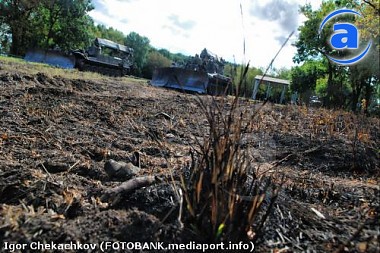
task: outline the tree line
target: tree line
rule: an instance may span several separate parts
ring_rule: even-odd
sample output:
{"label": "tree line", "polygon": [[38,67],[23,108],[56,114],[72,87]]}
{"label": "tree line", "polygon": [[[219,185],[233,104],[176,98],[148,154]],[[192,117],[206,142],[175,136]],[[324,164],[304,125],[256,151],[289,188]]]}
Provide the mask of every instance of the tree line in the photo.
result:
{"label": "tree line", "polygon": [[[317,10],[312,10],[311,5],[300,6],[300,12],[306,16],[307,20],[299,29],[299,36],[294,45],[298,51],[292,60],[299,65],[288,69],[275,69],[271,70],[271,76],[290,80],[291,84],[287,95],[289,99],[293,92],[300,94],[302,100],[306,102],[311,95],[317,95],[322,98],[325,106],[332,107],[348,108],[355,110],[363,99],[376,106],[380,99],[379,76],[379,12],[379,0],[325,0]],[[87,14],[95,8],[90,0],[0,0],[0,53],[6,53],[17,56],[23,56],[29,48],[58,49],[68,52],[73,49],[88,47],[96,37],[105,38],[130,47],[134,49],[136,75],[147,78],[151,78],[153,70],[158,67],[169,67],[173,62],[184,63],[188,56],[179,53],[174,54],[165,49],[157,49],[151,46],[148,38],[133,31],[126,35],[116,29],[99,24],[95,24],[93,19]],[[361,43],[372,39],[373,45],[370,54],[363,60],[357,64],[348,66],[340,66],[333,63],[326,56],[336,54],[328,43],[330,34],[326,32],[318,35],[318,28],[323,18],[335,9],[344,7],[354,9],[361,13],[362,17],[355,19],[351,16],[338,17],[339,21],[345,21],[353,23],[360,28]],[[239,91],[239,95],[248,97],[252,95],[254,77],[263,73],[262,69],[250,67],[248,71],[247,77]],[[242,69],[238,64],[227,63],[225,67],[225,74],[238,78]]]}

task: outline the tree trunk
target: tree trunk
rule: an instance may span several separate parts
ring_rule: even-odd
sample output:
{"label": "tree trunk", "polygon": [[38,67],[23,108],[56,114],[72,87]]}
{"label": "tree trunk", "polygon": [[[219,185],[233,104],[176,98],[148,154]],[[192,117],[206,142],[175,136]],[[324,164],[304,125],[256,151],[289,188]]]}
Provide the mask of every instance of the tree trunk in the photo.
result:
{"label": "tree trunk", "polygon": [[357,105],[359,101],[359,97],[361,92],[361,88],[360,81],[358,80],[352,80],[352,104],[351,108],[354,113],[357,109]]}
{"label": "tree trunk", "polygon": [[22,28],[17,26],[18,25],[13,25],[11,28],[12,38],[12,42],[10,50],[11,55],[21,56],[23,53],[22,47],[23,49],[22,42]]}
{"label": "tree trunk", "polygon": [[10,50],[10,54],[18,56],[23,56],[30,45],[31,39],[30,35],[31,33],[30,27],[28,22],[29,16],[29,12],[27,12],[20,14],[20,16],[16,19],[12,20],[9,25],[11,29],[12,37],[12,42]]}
{"label": "tree trunk", "polygon": [[333,95],[333,67],[330,61],[328,59],[328,73],[327,88],[327,92],[325,104],[329,109],[331,106]]}
{"label": "tree trunk", "polygon": [[371,96],[373,91],[373,87],[371,85],[371,79],[373,78],[368,78],[365,80],[363,80],[363,84],[365,85],[365,91],[366,107],[364,109],[364,113],[368,115],[368,108],[371,102]]}

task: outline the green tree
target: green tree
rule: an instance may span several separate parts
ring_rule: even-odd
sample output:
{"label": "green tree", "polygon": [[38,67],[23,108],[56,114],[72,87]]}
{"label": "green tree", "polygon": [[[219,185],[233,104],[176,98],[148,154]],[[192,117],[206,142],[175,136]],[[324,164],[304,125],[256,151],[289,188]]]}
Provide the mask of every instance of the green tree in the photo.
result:
{"label": "green tree", "polygon": [[363,40],[367,41],[371,39],[375,39],[374,41],[377,46],[379,46],[379,38],[380,36],[379,25],[380,7],[379,0],[363,0],[361,5],[358,6],[358,8],[361,13],[363,17],[359,19],[356,20],[356,25],[360,27],[361,29],[361,33],[360,35]]}
{"label": "green tree", "polygon": [[32,21],[31,23],[32,17],[39,5],[39,0],[2,0],[0,3],[0,21],[4,24],[8,25],[9,29],[9,34],[11,34],[12,40],[10,48],[10,53],[14,55],[23,55],[27,48],[33,35],[32,30],[33,32]]}
{"label": "green tree", "polygon": [[158,51],[158,53],[159,53],[165,57],[169,59],[172,59],[172,55],[173,55],[169,50],[165,49],[160,49],[156,51]]}
{"label": "green tree", "polygon": [[[318,60],[323,59],[326,64],[328,77],[327,82],[326,96],[324,100],[326,105],[331,106],[342,106],[342,102],[341,100],[342,94],[340,93],[342,85],[340,71],[344,70],[343,68],[333,63],[328,59],[328,55],[342,57],[344,53],[333,50],[329,44],[329,38],[331,34],[331,22],[327,23],[325,27],[320,34],[318,32],[320,24],[327,15],[334,10],[341,7],[345,7],[352,8],[357,6],[356,1],[352,0],[339,1],[327,0],[329,1],[324,1],[318,10],[313,11],[310,4],[301,7],[300,11],[306,16],[307,20],[299,29],[300,35],[295,45],[297,49],[297,52],[294,58],[294,62],[299,63],[314,59]],[[337,18],[335,20],[353,22],[353,15],[344,15]]]}
{"label": "green tree", "polygon": [[365,0],[357,7],[363,16],[356,20],[356,24],[360,29],[361,34],[360,35],[362,42],[372,41],[373,45],[368,55],[361,61],[358,64],[350,66],[350,76],[352,91],[352,109],[356,110],[356,105],[359,101],[360,97],[364,98],[369,102],[372,100],[376,102],[380,99],[379,89],[380,71],[379,56],[380,44],[379,46],[380,36],[379,26],[380,20],[380,11],[379,0]]}
{"label": "green tree", "polygon": [[158,68],[167,67],[169,67],[171,65],[172,61],[163,55],[158,51],[154,49],[153,49],[148,53],[147,60],[147,61],[143,69],[143,77],[150,79],[152,78],[153,71]]}
{"label": "green tree", "polygon": [[[356,109],[356,105],[359,101],[361,97],[368,101],[375,100],[379,97],[376,97],[376,88],[379,84],[379,52],[375,45],[369,54],[362,60],[358,63],[354,65],[349,66],[349,77],[352,91],[351,100],[351,109],[354,110]],[[374,95],[374,97],[371,96]]]}
{"label": "green tree", "polygon": [[290,80],[291,78],[291,69],[290,69],[283,67],[284,68],[274,69],[274,77],[277,78],[286,80]]}
{"label": "green tree", "polygon": [[327,75],[325,75],[317,80],[316,85],[315,92],[318,96],[323,97],[325,97],[327,92]]}
{"label": "green tree", "polygon": [[165,49],[158,49],[158,51],[159,53],[167,58],[173,62],[179,65],[185,65],[186,62],[189,58],[189,56],[184,55],[181,53],[171,53],[169,50]]}
{"label": "green tree", "polygon": [[136,75],[138,76],[142,76],[143,68],[145,65],[147,60],[147,56],[151,48],[149,39],[146,37],[142,36],[135,32],[130,32],[127,36],[125,40],[125,45],[134,49],[135,69]]}
{"label": "green tree", "polygon": [[78,0],[74,1],[70,0],[45,0],[40,2],[40,4],[33,22],[35,29],[34,33],[35,35],[35,44],[45,49],[50,48],[58,47],[64,51],[68,51],[72,49],[85,47],[89,42],[89,28],[92,24],[92,20],[87,14],[93,7],[90,0]]}
{"label": "green tree", "polygon": [[115,42],[120,44],[124,44],[125,40],[125,34],[122,32],[112,27],[107,28],[106,26],[102,24],[97,24],[99,25],[95,26],[91,29],[91,35],[92,39],[94,39],[98,37],[107,39]]}
{"label": "green tree", "polygon": [[293,92],[297,92],[300,94],[303,101],[308,102],[308,98],[311,94],[315,92],[316,87],[318,79],[325,75],[326,69],[324,62],[321,60],[306,60],[302,66],[296,66],[291,69],[291,79],[290,90]]}
{"label": "green tree", "polygon": [[66,51],[78,47],[82,47],[88,43],[88,29],[92,21],[86,13],[92,9],[91,0],[44,0],[40,1],[34,0],[4,0],[0,2],[0,20],[9,26],[9,32],[12,38],[10,53],[16,55],[23,55],[29,47],[36,46],[44,48],[49,48],[58,47]]}
{"label": "green tree", "polygon": [[237,96],[247,97],[251,97],[253,92],[253,89],[255,81],[255,77],[258,75],[262,75],[263,71],[254,67],[249,67],[247,71],[247,73],[244,80],[242,80],[242,87],[237,87],[241,80],[245,66],[236,64],[228,63],[227,63],[224,68],[224,74],[232,78],[232,82],[234,86],[233,91],[234,93],[238,92]]}

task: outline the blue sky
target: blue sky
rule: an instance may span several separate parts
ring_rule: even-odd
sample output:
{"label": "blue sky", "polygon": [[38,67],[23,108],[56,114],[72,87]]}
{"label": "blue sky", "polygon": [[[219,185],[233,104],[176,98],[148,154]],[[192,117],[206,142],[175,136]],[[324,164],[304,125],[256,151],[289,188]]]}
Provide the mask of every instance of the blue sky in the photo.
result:
{"label": "blue sky", "polygon": [[[297,30],[298,26],[306,19],[298,13],[298,6],[307,3],[311,3],[315,9],[320,5],[321,0],[310,1],[306,0],[271,0],[267,1],[251,0],[118,0],[92,0],[96,10],[90,11],[90,16],[98,23],[113,27],[127,34],[133,31],[149,38],[152,46],[159,48],[164,48],[174,53],[179,52],[188,55],[199,54],[204,47],[231,62],[242,63],[250,61],[251,65],[257,67],[266,67],[290,33]],[[296,49],[290,44],[295,41],[297,34],[295,34],[273,64],[276,68],[293,66],[292,59]]]}

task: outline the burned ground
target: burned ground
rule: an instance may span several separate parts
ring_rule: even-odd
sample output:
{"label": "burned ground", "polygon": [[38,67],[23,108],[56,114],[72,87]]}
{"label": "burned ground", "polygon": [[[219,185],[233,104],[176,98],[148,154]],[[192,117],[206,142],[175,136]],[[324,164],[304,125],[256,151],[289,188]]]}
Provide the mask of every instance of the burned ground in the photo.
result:
{"label": "burned ground", "polygon": [[[0,241],[27,243],[33,241],[98,243],[102,241],[145,241],[184,242],[197,238],[178,221],[178,205],[175,195],[175,187],[181,174],[186,172],[190,162],[190,151],[208,131],[207,121],[197,102],[196,96],[149,86],[146,81],[123,78],[100,78],[92,80],[54,76],[44,73],[31,74],[0,69]],[[379,252],[379,150],[380,138],[379,119],[339,111],[267,104],[250,120],[254,132],[243,137],[242,145],[247,149],[259,173],[274,177],[282,187],[272,213],[265,225],[265,233],[257,245],[257,251],[264,252],[271,250],[333,252],[341,247],[342,252]],[[101,198],[103,192],[121,184],[120,178],[110,178],[104,170],[104,163],[110,159],[127,162],[141,168],[137,176],[155,176],[159,178],[154,184],[130,192],[114,202]],[[261,105],[242,100],[242,109],[257,110]],[[210,96],[200,98],[209,101]]]}

